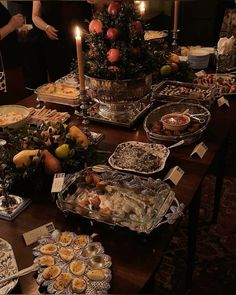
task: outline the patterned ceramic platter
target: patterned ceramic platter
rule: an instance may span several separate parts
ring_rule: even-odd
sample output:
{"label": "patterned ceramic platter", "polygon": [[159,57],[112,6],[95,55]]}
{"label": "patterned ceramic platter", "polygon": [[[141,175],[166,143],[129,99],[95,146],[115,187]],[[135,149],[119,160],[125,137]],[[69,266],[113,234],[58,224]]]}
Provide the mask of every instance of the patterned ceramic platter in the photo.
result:
{"label": "patterned ceramic platter", "polygon": [[[11,246],[8,242],[1,238],[0,239],[0,280],[6,277],[8,277],[18,272],[18,268],[16,262],[12,247]],[[10,292],[16,285],[18,281],[18,279],[13,279],[15,280],[8,281],[0,285],[0,294],[5,294]]]}
{"label": "patterned ceramic platter", "polygon": [[111,166],[115,169],[119,170],[135,172],[143,174],[152,174],[160,171],[164,168],[166,160],[170,154],[169,149],[163,145],[159,144],[146,143],[134,141],[130,141],[119,144],[114,152],[111,156],[108,161]]}
{"label": "patterned ceramic platter", "polygon": [[40,267],[38,271],[37,283],[46,288],[48,293],[53,294],[105,294],[110,287],[111,273],[110,269],[111,263],[111,259],[109,255],[104,254],[104,249],[100,243],[94,242],[90,236],[84,235],[76,235],[75,233],[67,231],[63,232],[60,232],[56,230],[51,235],[43,237],[39,240],[38,245],[33,250],[33,255],[35,256],[34,263],[38,263]]}

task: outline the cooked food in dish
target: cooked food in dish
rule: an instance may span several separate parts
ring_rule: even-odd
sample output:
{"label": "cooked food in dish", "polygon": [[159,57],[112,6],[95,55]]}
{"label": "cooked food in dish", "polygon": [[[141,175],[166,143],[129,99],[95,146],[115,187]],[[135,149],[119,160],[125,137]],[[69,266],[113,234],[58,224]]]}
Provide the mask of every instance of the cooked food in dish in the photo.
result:
{"label": "cooked food in dish", "polygon": [[87,286],[86,281],[84,279],[80,278],[74,278],[72,282],[72,289],[75,293],[79,293],[79,294],[84,292]]}
{"label": "cooked food in dish", "polygon": [[105,279],[105,274],[103,270],[101,269],[91,269],[93,270],[89,270],[86,275],[87,275],[87,276],[90,280],[97,281],[101,281]]}
{"label": "cooked food in dish", "polygon": [[50,243],[48,244],[46,244],[41,247],[39,248],[41,249],[39,249],[42,254],[51,255],[56,253],[57,252],[57,248],[56,244]]}
{"label": "cooked food in dish", "polygon": [[59,252],[60,257],[64,260],[67,261],[71,261],[74,256],[74,251],[72,249],[64,247],[61,247],[58,252]]}
{"label": "cooked food in dish", "polygon": [[40,257],[39,256],[38,263],[40,266],[51,266],[55,264],[55,260],[54,257],[53,257],[49,255],[45,255]]}
{"label": "cooked food in dish", "polygon": [[123,170],[132,171],[144,174],[153,173],[157,172],[163,169],[167,158],[169,155],[169,150],[163,145],[154,144],[138,142],[134,141],[130,141],[119,144],[114,152],[111,156],[108,161],[111,166],[116,169]]}
{"label": "cooked food in dish", "polygon": [[72,261],[70,264],[70,270],[74,275],[81,276],[85,271],[85,269],[86,267],[84,262],[80,260],[74,260],[76,261]]}
{"label": "cooked food in dish", "polygon": [[182,130],[186,129],[190,122],[190,117],[187,115],[179,113],[169,113],[171,114],[167,114],[161,117],[161,121],[165,129],[172,130]]}
{"label": "cooked food in dish", "polygon": [[38,89],[38,93],[41,94],[51,95],[58,96],[66,97],[71,98],[80,96],[79,95],[79,90],[73,87],[69,87],[62,84],[63,83],[57,82],[59,83],[49,83],[42,86]]}
{"label": "cooked food in dish", "polygon": [[61,272],[61,268],[59,266],[55,265],[48,267],[44,269],[42,273],[42,277],[46,280],[51,280],[57,277]]}
{"label": "cooked food in dish", "polygon": [[144,39],[146,40],[150,40],[164,38],[167,36],[167,33],[163,31],[159,31],[150,30],[146,31],[145,30]]}
{"label": "cooked food in dish", "polygon": [[16,112],[10,112],[8,113],[0,113],[0,126],[3,125],[5,125],[17,122],[27,117],[27,115]]}
{"label": "cooked food in dish", "polygon": [[57,290],[62,290],[68,286],[72,280],[72,275],[69,273],[61,273],[56,279],[54,285],[53,283],[53,287]]}
{"label": "cooked food in dish", "polygon": [[67,246],[72,242],[73,238],[73,234],[71,232],[65,231],[64,233],[63,231],[59,239],[59,243],[63,246]]}
{"label": "cooked food in dish", "polygon": [[78,235],[75,239],[73,243],[73,246],[75,249],[79,249],[87,245],[88,241],[88,236],[86,235]]}

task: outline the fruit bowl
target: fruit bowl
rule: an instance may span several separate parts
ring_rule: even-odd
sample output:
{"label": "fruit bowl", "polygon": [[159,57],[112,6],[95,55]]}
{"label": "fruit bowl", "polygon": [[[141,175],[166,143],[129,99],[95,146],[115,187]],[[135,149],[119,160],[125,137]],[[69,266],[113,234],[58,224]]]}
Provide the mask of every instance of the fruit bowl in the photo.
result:
{"label": "fruit bowl", "polygon": [[182,130],[186,129],[190,122],[190,118],[188,115],[175,112],[176,113],[170,113],[163,116],[162,116],[160,121],[162,122],[164,128],[170,130]]}
{"label": "fruit bowl", "polygon": [[30,114],[30,112],[26,107],[19,105],[3,105],[5,106],[0,106],[0,128],[18,129],[19,128],[26,124],[28,118]]}

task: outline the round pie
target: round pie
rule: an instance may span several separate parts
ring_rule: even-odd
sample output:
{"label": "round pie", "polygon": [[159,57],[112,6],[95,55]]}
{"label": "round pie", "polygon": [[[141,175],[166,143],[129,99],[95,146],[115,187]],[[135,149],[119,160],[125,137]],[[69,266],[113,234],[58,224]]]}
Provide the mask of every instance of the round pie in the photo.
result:
{"label": "round pie", "polygon": [[90,280],[97,281],[101,281],[105,279],[105,274],[103,270],[101,269],[91,269],[93,270],[89,270],[86,275],[87,275],[87,276]]}
{"label": "round pie", "polygon": [[74,241],[73,245],[75,249],[79,249],[87,245],[88,241],[88,236],[86,235],[78,235]]}
{"label": "round pie", "polygon": [[85,269],[86,267],[84,262],[80,260],[74,260],[76,261],[72,261],[70,264],[70,270],[74,275],[81,276],[85,271]]}
{"label": "round pie", "polygon": [[46,244],[41,247],[40,246],[40,251],[42,254],[49,255],[55,254],[57,251],[57,246],[55,244],[51,243],[47,244]]}
{"label": "round pie", "polygon": [[41,256],[38,260],[38,264],[43,267],[46,266],[51,266],[55,264],[55,260],[54,257],[53,257],[49,255],[43,255],[45,256]]}
{"label": "round pie", "polygon": [[57,277],[61,272],[61,268],[59,266],[55,265],[53,266],[52,266],[45,268],[43,272],[42,273],[42,277],[46,280],[51,280]]}
{"label": "round pie", "polygon": [[71,261],[74,256],[74,252],[71,248],[61,247],[59,250],[59,254],[61,258],[65,261]]}
{"label": "round pie", "polygon": [[72,282],[72,290],[76,293],[83,293],[85,290],[87,286],[86,281],[84,279],[80,278],[74,278]]}
{"label": "round pie", "polygon": [[58,290],[62,290],[66,288],[70,283],[72,280],[72,275],[69,273],[61,273],[56,279],[54,284],[53,285],[54,289]]}
{"label": "round pie", "polygon": [[64,233],[63,231],[59,239],[59,243],[63,246],[67,246],[72,242],[73,238],[73,234],[71,232],[65,231]]}

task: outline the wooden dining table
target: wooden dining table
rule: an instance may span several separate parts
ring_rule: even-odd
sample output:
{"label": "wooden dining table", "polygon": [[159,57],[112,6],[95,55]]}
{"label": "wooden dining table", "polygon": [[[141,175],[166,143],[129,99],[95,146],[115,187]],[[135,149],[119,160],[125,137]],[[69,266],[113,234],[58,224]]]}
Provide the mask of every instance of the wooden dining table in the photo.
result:
{"label": "wooden dining table", "polygon": [[[106,253],[112,257],[112,276],[110,293],[116,294],[150,292],[149,286],[153,275],[157,270],[166,249],[177,229],[180,219],[174,224],[165,224],[155,229],[149,234],[140,234],[125,228],[115,227],[89,220],[77,215],[67,215],[60,211],[52,200],[45,197],[47,193],[42,190],[41,194],[19,215],[12,222],[0,220],[0,236],[12,245],[19,270],[32,264],[33,260],[32,249],[34,245],[26,246],[22,236],[26,232],[52,221],[57,229],[75,231],[76,233],[91,234],[96,233],[95,241],[101,241]],[[211,107],[211,121],[201,140],[209,147],[203,158],[189,155],[197,143],[185,146],[181,146],[171,151],[164,170],[154,177],[162,179],[171,168],[177,165],[184,170],[184,174],[179,183],[175,186],[171,184],[179,202],[184,204],[186,209],[185,214],[189,214],[188,241],[187,272],[186,277],[187,287],[191,287],[191,279],[194,266],[194,258],[197,235],[197,227],[202,183],[204,178],[214,163],[218,164],[216,171],[216,183],[214,223],[217,219],[217,212],[219,208],[223,176],[224,158],[230,131],[236,117],[236,98],[232,96],[229,100],[230,107],[226,106],[218,107],[216,103]],[[98,149],[113,152],[119,143],[131,140],[144,142],[148,142],[143,126],[143,120],[139,120],[133,129],[124,128],[90,121],[89,130],[104,134],[104,140],[99,144]],[[19,292],[27,294],[39,293],[39,287],[36,282],[35,275],[31,273],[19,279]],[[31,95],[17,103],[28,107],[36,105],[36,95]],[[61,109],[61,106],[53,105],[53,107]]]}

